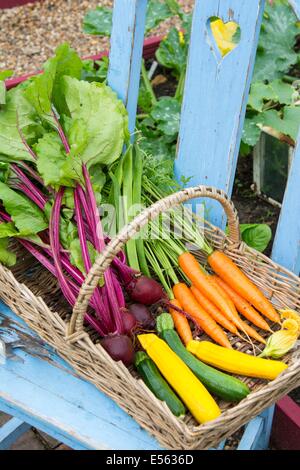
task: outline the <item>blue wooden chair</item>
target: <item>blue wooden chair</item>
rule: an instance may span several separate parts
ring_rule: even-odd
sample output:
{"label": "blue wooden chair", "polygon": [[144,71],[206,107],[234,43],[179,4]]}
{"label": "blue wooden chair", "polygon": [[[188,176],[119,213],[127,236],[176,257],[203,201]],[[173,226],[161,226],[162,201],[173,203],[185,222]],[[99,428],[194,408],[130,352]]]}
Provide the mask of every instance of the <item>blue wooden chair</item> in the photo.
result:
{"label": "blue wooden chair", "polygon": [[[175,164],[176,176],[193,176],[190,184],[206,184],[222,188],[230,195],[232,190],[247,100],[265,0],[196,0],[194,12],[177,156]],[[56,355],[52,349],[40,341],[37,336],[5,304],[0,304],[0,337],[10,344],[10,350],[14,355],[5,357],[3,351],[0,369],[0,410],[14,417],[0,429],[0,449],[8,448],[12,442],[32,425],[75,449],[115,449],[156,450],[160,448],[157,442],[110,399],[100,392],[92,385],[79,378],[72,368]],[[129,110],[129,131],[134,132],[147,0],[115,0],[112,29],[108,82],[123,100]],[[300,210],[300,190],[296,180],[300,170],[300,145],[297,146],[273,250],[273,257],[277,261],[298,273],[300,260],[299,240],[300,234],[300,220],[290,214]],[[270,408],[246,425],[238,449],[267,449],[271,429],[273,408]],[[234,50],[222,58],[210,32],[209,19],[215,16],[220,17],[225,22],[233,20],[239,24],[241,31],[240,42]],[[214,224],[224,228],[226,222],[219,208],[210,203],[210,218]],[[299,0],[294,0],[295,7],[300,5]],[[220,443],[219,449],[224,448],[225,442]]]}

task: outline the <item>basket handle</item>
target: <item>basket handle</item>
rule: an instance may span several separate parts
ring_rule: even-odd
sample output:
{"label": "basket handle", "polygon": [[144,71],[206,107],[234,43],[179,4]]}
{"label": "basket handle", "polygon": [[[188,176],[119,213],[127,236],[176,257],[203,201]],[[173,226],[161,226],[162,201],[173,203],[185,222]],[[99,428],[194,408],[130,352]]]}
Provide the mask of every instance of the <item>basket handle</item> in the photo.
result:
{"label": "basket handle", "polygon": [[122,228],[117,236],[110,241],[98,257],[88,273],[80,289],[78,297],[74,307],[70,322],[68,326],[67,339],[72,342],[77,340],[83,331],[83,321],[91,297],[103,273],[110,265],[113,259],[122,249],[128,240],[135,236],[148,221],[152,220],[161,213],[166,211],[171,208],[194,198],[207,197],[217,200],[221,203],[228,218],[229,234],[229,239],[235,244],[240,244],[240,236],[239,221],[236,209],[233,204],[224,191],[208,186],[198,186],[184,189],[168,196],[164,198],[145,209],[139,214],[128,224]]}

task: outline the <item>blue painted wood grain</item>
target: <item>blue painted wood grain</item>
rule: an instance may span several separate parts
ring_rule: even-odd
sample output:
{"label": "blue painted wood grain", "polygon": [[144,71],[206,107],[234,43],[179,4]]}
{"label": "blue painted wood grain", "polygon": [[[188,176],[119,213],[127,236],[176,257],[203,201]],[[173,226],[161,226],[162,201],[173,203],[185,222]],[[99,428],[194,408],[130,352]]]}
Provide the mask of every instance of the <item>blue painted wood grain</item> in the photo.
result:
{"label": "blue painted wood grain", "polygon": [[[272,259],[276,262],[286,267],[298,275],[300,271],[300,187],[299,183],[300,169],[300,131],[299,131],[296,148],[294,152],[292,164],[290,169],[281,210],[272,249]],[[293,7],[296,14],[300,19],[300,0],[293,0],[289,2]]]}
{"label": "blue painted wood grain", "polygon": [[147,0],[115,0],[114,3],[112,32],[111,36],[110,49],[108,79],[108,83],[123,101],[127,108],[129,117],[129,130],[131,134],[134,132],[139,88],[141,64],[143,47],[146,14]]}
{"label": "blue painted wood grain", "polygon": [[[77,450],[95,449],[136,450],[160,450],[159,444],[131,418],[112,401],[98,390],[91,384],[78,377],[72,367],[59,357],[50,346],[45,345],[46,350],[50,353],[51,360],[48,362],[18,350],[17,355],[25,362],[8,361],[5,366],[0,367],[0,410],[16,417],[20,420],[50,435],[54,438]],[[15,340],[19,331],[23,331],[38,340],[37,334],[28,327],[25,322],[16,315],[4,304],[0,301],[0,315],[16,321],[15,333],[6,335],[6,341]],[[246,428],[248,438],[252,435],[254,427],[251,421]],[[218,447],[219,451],[223,449],[226,441],[222,441]]]}
{"label": "blue painted wood grain", "polygon": [[250,421],[242,437],[238,446],[238,450],[254,450],[256,446],[260,436],[263,430],[264,423],[264,419],[260,416],[258,416]]}
{"label": "blue painted wood grain", "polygon": [[[0,410],[12,415],[30,424],[72,447],[78,449],[154,450],[160,448],[156,440],[145,431],[112,400],[102,393],[94,386],[78,377],[71,367],[54,353],[53,349],[48,346],[48,350],[52,352],[50,362],[46,361],[18,349],[17,355],[25,362],[20,362],[9,360],[0,369]],[[7,307],[0,302],[0,313],[22,324],[24,323]],[[32,332],[29,328],[25,326],[25,332]]]}
{"label": "blue painted wood grain", "polygon": [[[215,186],[224,190],[230,195],[232,190],[246,106],[265,0],[209,0],[196,0],[194,12],[181,119],[177,157],[175,161],[175,171],[178,178],[182,175],[186,177],[192,177],[188,184],[192,186],[202,184]],[[207,27],[208,19],[214,16],[220,17],[224,22],[234,21],[239,24],[241,31],[240,41],[236,48],[221,59],[216,54],[210,40]],[[224,227],[225,223],[225,218],[220,207],[212,202],[204,202],[208,208],[210,220],[216,225]]]}
{"label": "blue painted wood grain", "polygon": [[275,405],[272,405],[267,409],[259,415],[264,419],[264,424],[262,433],[256,441],[256,444],[255,449],[258,450],[263,450],[268,448],[269,444],[272,427],[274,413],[275,409]]}
{"label": "blue painted wood grain", "polygon": [[9,449],[12,444],[23,434],[31,428],[28,424],[17,418],[12,418],[1,427],[0,428],[0,450],[5,450]]}
{"label": "blue painted wood grain", "polygon": [[289,173],[288,179],[278,223],[272,250],[272,259],[290,270],[294,272],[298,275],[300,270],[300,186],[299,182],[300,176],[300,133],[299,133],[291,167]]}
{"label": "blue painted wood grain", "polygon": [[289,0],[289,2],[293,8],[298,18],[300,18],[300,0]]}

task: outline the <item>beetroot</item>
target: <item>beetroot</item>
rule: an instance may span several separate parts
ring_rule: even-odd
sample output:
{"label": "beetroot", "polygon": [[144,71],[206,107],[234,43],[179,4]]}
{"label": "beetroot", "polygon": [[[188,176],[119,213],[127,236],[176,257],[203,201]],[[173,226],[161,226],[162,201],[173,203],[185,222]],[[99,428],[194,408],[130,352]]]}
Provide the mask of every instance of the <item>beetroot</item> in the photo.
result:
{"label": "beetroot", "polygon": [[142,275],[134,277],[130,283],[126,287],[127,290],[132,300],[139,303],[146,305],[150,305],[155,303],[165,297],[165,294],[160,284],[155,280]]}
{"label": "beetroot", "polygon": [[144,328],[148,328],[153,329],[155,326],[155,321],[151,313],[147,307],[147,306],[137,303],[133,303],[135,304],[132,304],[128,307],[130,312],[134,316],[138,323],[138,324]]}
{"label": "beetroot", "polygon": [[131,340],[128,336],[124,335],[110,335],[112,336],[107,336],[100,341],[101,345],[115,361],[122,361],[125,366],[128,366],[133,363],[134,357],[134,350],[133,345]]}
{"label": "beetroot", "polygon": [[137,325],[137,320],[133,313],[126,310],[123,313],[122,317],[124,329],[125,334],[131,335],[133,332],[133,331]]}

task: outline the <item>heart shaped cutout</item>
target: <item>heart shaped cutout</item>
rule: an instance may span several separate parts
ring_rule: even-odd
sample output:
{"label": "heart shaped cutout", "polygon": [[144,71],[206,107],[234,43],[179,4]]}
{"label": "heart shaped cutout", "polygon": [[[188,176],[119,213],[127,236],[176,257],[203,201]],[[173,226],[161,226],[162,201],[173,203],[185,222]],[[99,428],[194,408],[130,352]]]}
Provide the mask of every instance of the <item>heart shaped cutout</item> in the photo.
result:
{"label": "heart shaped cutout", "polygon": [[208,37],[212,50],[218,61],[234,50],[240,41],[241,35],[241,31],[237,22],[231,21],[224,23],[222,19],[214,16],[208,19],[207,23],[207,27]]}

